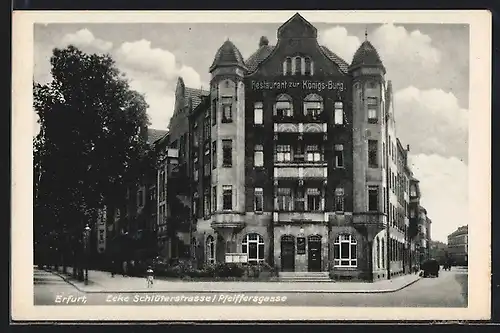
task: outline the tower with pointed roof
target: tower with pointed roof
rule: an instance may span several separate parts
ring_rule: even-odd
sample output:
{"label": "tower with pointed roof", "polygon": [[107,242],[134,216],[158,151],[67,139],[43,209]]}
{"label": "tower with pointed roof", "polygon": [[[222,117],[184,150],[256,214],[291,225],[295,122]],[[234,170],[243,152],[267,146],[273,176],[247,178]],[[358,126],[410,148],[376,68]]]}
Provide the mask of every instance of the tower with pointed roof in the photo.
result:
{"label": "tower with pointed roof", "polygon": [[[348,69],[353,81],[352,97],[353,127],[353,158],[355,162],[353,172],[355,198],[354,203],[354,224],[366,226],[365,234],[369,243],[368,249],[376,253],[375,257],[386,256],[376,252],[382,252],[381,247],[388,248],[388,234],[386,228],[387,201],[388,191],[385,181],[387,174],[386,170],[387,164],[384,152],[386,148],[385,107],[385,75],[386,71],[378,52],[369,40],[367,31],[365,31],[365,39],[356,51]],[[387,277],[388,260],[378,260],[376,265],[368,269],[374,279]]]}
{"label": "tower with pointed roof", "polygon": [[[245,88],[243,79],[247,69],[242,55],[237,47],[228,39],[220,47],[215,54],[213,62],[209,69],[211,74],[210,91],[211,106],[210,111],[210,139],[205,138],[205,144],[209,144],[212,159],[211,182],[210,190],[212,217],[209,225],[202,225],[201,229],[213,229],[218,234],[214,242],[219,243],[219,249],[225,249],[230,252],[236,252],[236,243],[234,237],[246,224],[239,212],[244,211],[245,195],[245,176],[244,172],[245,152]],[[219,261],[224,261],[224,251],[216,253]],[[222,196],[223,200],[216,200]]]}

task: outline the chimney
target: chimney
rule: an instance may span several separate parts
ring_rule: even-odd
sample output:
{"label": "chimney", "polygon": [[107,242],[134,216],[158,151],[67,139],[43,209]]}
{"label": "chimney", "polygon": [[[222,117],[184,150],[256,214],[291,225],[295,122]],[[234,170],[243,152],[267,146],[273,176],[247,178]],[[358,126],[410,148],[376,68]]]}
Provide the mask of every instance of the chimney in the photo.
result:
{"label": "chimney", "polygon": [[267,37],[263,36],[262,36],[259,41],[259,48],[263,46],[267,46],[269,43],[269,41]]}

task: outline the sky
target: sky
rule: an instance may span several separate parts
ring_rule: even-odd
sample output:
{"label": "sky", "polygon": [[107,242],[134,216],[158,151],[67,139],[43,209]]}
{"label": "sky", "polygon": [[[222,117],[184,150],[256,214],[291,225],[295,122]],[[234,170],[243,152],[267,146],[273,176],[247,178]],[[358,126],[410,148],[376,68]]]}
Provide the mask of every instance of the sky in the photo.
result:
{"label": "sky", "polygon": [[[310,21],[318,29],[318,41],[350,63],[354,53],[365,38],[365,30],[371,43],[376,47],[387,70],[386,79],[392,80],[394,91],[394,105],[397,124],[397,134],[404,146],[410,144],[410,165],[415,176],[419,179],[422,193],[421,203],[427,210],[432,222],[432,239],[446,242],[447,236],[458,227],[468,223],[468,138],[469,94],[469,26],[460,24],[340,24]],[[34,80],[40,83],[50,82],[50,57],[54,48],[72,44],[87,52],[111,54],[120,70],[126,74],[130,81],[131,88],[143,93],[149,106],[150,128],[166,129],[173,110],[175,85],[178,77],[182,76],[186,85],[193,88],[207,88],[210,77],[208,70],[218,49],[228,37],[238,47],[245,59],[257,50],[260,36],[267,36],[272,46],[276,44],[276,31],[281,24],[273,23],[180,23],[116,23],[58,24],[36,24],[34,32]],[[38,131],[34,114],[34,132]]]}

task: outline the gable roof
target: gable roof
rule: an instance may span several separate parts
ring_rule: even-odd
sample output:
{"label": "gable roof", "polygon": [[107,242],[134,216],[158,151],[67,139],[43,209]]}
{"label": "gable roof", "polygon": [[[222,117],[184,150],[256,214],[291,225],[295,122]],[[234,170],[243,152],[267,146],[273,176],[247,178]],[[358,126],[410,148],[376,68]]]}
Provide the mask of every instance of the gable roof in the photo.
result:
{"label": "gable roof", "polygon": [[203,97],[204,96],[208,96],[210,92],[202,89],[197,89],[186,87],[185,88],[185,98],[187,103],[191,98],[192,104],[192,109],[196,108],[201,102]]}
{"label": "gable roof", "polygon": [[150,144],[157,142],[159,140],[165,136],[168,132],[167,130],[160,130],[156,129],[148,128],[147,133],[147,143]]}
{"label": "gable roof", "polygon": [[[276,46],[270,45],[264,45],[258,48],[246,61],[245,64],[248,69],[250,73],[256,70],[261,63],[273,52]],[[320,49],[324,55],[338,66],[343,73],[347,73],[349,68],[349,64],[340,57],[334,53],[325,46],[320,46]]]}

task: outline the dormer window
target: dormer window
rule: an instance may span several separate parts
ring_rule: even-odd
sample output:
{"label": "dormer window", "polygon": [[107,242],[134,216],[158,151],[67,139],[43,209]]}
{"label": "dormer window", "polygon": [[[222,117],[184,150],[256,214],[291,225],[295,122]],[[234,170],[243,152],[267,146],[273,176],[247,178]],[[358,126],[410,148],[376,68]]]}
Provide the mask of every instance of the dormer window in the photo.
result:
{"label": "dormer window", "polygon": [[294,59],[295,63],[295,67],[294,74],[297,75],[301,75],[302,65],[302,59],[301,57],[297,57]]}
{"label": "dormer window", "polygon": [[313,75],[313,71],[312,62],[310,58],[308,57],[306,57],[304,62],[305,64],[305,66],[304,75],[308,76],[312,76]]}
{"label": "dormer window", "polygon": [[283,75],[291,75],[292,73],[292,59],[289,57],[287,57],[284,62],[283,65]]}

